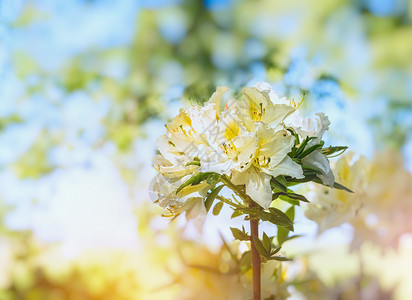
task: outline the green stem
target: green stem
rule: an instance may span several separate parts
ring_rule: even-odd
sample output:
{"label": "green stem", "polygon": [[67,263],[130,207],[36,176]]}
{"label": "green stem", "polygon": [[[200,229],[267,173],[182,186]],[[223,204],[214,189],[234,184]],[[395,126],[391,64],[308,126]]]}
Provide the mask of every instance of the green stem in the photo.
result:
{"label": "green stem", "polygon": [[[259,220],[254,218],[254,216],[250,215],[250,227],[251,233],[250,237],[251,247],[252,262],[253,290],[253,300],[261,300],[261,262],[260,255],[254,243],[254,239],[258,238],[258,228]],[[233,184],[227,176],[224,175],[220,177],[220,181],[229,188],[239,197],[243,200],[246,205],[247,203],[251,209],[256,206],[255,202],[242,190],[240,186]],[[225,202],[229,200],[222,197],[225,201],[219,198],[218,199],[224,202],[237,207],[241,209],[241,206],[236,205],[230,201],[229,202],[231,203]]]}
{"label": "green stem", "polygon": [[215,199],[217,199],[229,205],[234,207],[235,208],[242,208],[242,206],[241,206],[237,204],[236,204],[228,199],[219,195],[215,197],[217,198]]}
{"label": "green stem", "polygon": [[[261,262],[260,255],[255,245],[254,240],[258,238],[258,225],[259,219],[252,219],[251,215],[250,226],[251,234],[250,239],[251,245],[252,265],[253,287],[253,300],[261,300]],[[251,208],[255,206],[254,202],[251,202],[249,205]]]}
{"label": "green stem", "polygon": [[249,196],[242,191],[240,187],[232,183],[229,178],[225,175],[224,175],[220,177],[220,181],[224,184],[229,188],[247,204],[252,203],[253,201]]}

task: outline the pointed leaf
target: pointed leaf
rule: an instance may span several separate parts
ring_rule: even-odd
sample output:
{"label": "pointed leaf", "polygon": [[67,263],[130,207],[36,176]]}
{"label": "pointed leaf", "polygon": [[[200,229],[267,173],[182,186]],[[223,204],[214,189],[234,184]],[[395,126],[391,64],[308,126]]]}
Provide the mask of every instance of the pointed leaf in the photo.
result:
{"label": "pointed leaf", "polygon": [[253,238],[254,244],[260,255],[266,258],[270,257],[269,256],[269,254],[258,237],[257,236],[253,236]]}
{"label": "pointed leaf", "polygon": [[195,185],[199,184],[210,176],[217,173],[213,172],[203,172],[205,173],[200,173],[193,176],[186,181],[180,186],[178,188],[176,191],[176,194],[178,194],[181,190],[187,186],[191,185]]}
{"label": "pointed leaf", "polygon": [[291,204],[299,206],[299,201],[308,202],[310,202],[302,195],[291,192],[287,192],[289,193],[279,193],[278,198]]}
{"label": "pointed leaf", "polygon": [[339,190],[344,190],[351,193],[355,193],[353,191],[339,183],[338,182],[334,182],[334,188],[341,189]]}
{"label": "pointed leaf", "polygon": [[281,250],[281,247],[278,247],[274,249],[270,252],[271,256],[275,255],[277,253]]}
{"label": "pointed leaf", "polygon": [[295,208],[296,207],[292,206],[291,207],[287,209],[285,213],[292,222],[294,221],[295,215]]}
{"label": "pointed leaf", "polygon": [[311,173],[304,170],[304,175],[305,177],[301,179],[299,179],[288,177],[287,182],[288,180],[288,185],[290,186],[302,183],[307,183],[305,182],[313,181],[313,179],[317,177],[316,174]]}
{"label": "pointed leaf", "polygon": [[212,185],[216,184],[219,180],[220,178],[220,174],[216,173],[215,173],[211,174],[211,175],[207,177],[206,182],[211,185]]}
{"label": "pointed leaf", "polygon": [[267,233],[263,232],[263,237],[262,241],[263,245],[269,254],[271,251],[272,242],[271,239],[265,234]]}
{"label": "pointed leaf", "polygon": [[277,179],[272,178],[271,182],[270,182],[272,189],[281,191],[282,192],[287,192],[287,187],[276,180]]}
{"label": "pointed leaf", "polygon": [[[340,155],[344,153],[348,147],[344,146],[332,146],[325,148],[321,149],[321,153],[326,156],[329,156],[336,153],[336,156]],[[340,152],[338,153],[336,152]]]}
{"label": "pointed leaf", "polygon": [[288,238],[289,230],[283,227],[279,226],[278,225],[277,240],[278,244],[281,246],[287,239]]}
{"label": "pointed leaf", "polygon": [[281,176],[278,176],[274,179],[282,185],[286,187],[287,187],[287,182],[284,176],[280,175]]}
{"label": "pointed leaf", "polygon": [[289,261],[293,260],[282,256],[273,256],[269,258],[269,260],[284,261]]}
{"label": "pointed leaf", "polygon": [[298,157],[301,159],[305,157],[314,151],[318,149],[322,148],[323,145],[321,144],[317,144],[315,145],[314,145],[304,150]]}
{"label": "pointed leaf", "polygon": [[293,129],[289,128],[286,129],[295,137],[295,146],[299,145],[300,143],[299,135],[296,133],[295,132]]}
{"label": "pointed leaf", "polygon": [[209,211],[212,205],[214,200],[215,200],[218,195],[220,191],[224,186],[225,185],[220,185],[211,191],[208,195],[205,201],[205,205],[207,213]]}
{"label": "pointed leaf", "polygon": [[292,199],[286,196],[287,195],[282,195],[278,197],[280,198],[278,199],[280,199],[291,204],[291,205],[298,206],[300,205],[299,201],[294,199]]}
{"label": "pointed leaf", "polygon": [[309,141],[313,139],[315,139],[318,137],[309,137],[307,136],[302,142],[297,150],[295,154],[295,157],[299,157],[299,155],[301,155],[305,149]]}
{"label": "pointed leaf", "polygon": [[269,211],[270,212],[263,211],[259,212],[259,216],[261,220],[266,221],[268,221],[276,225],[277,225],[285,227],[290,230],[293,231],[293,224],[292,222],[285,213],[278,209],[271,207],[270,206]]}
{"label": "pointed leaf", "polygon": [[251,251],[247,251],[243,253],[241,258],[240,261],[240,268],[241,272],[245,273],[246,272],[251,268],[251,264],[252,260]]}
{"label": "pointed leaf", "polygon": [[320,170],[314,167],[307,165],[303,164],[302,167],[305,176],[308,175],[318,174],[322,174]]}
{"label": "pointed leaf", "polygon": [[[337,182],[334,182],[334,188],[347,191],[347,192],[354,193],[353,191],[348,188]],[[322,181],[317,177],[316,177],[312,179],[312,181],[323,185]]]}
{"label": "pointed leaf", "polygon": [[289,192],[285,195],[288,197],[292,199],[301,201],[305,202],[309,202],[309,200],[304,196],[299,194],[293,193],[289,193]]}
{"label": "pointed leaf", "polygon": [[231,216],[232,219],[236,217],[241,216],[243,214],[241,210],[234,210],[234,211]]}
{"label": "pointed leaf", "polygon": [[248,241],[250,240],[250,236],[245,232],[240,230],[239,229],[230,227],[230,229],[235,239],[237,239],[243,241]]}

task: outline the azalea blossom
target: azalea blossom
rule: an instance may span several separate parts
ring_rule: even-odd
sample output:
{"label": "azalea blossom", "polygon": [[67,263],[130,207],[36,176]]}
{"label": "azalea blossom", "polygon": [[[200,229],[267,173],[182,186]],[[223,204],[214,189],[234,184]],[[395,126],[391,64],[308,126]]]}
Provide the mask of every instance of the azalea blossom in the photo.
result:
{"label": "azalea blossom", "polygon": [[[277,96],[267,83],[260,83],[255,87],[245,87],[242,91],[242,99],[229,99],[223,107],[222,99],[228,89],[220,86],[204,106],[194,105],[186,109],[181,109],[179,113],[170,123],[166,124],[166,134],[160,137],[157,144],[158,155],[154,159],[153,165],[159,173],[151,183],[155,201],[175,214],[185,211],[192,217],[199,213],[205,212],[203,200],[213,185],[203,181],[199,184],[182,186],[188,179],[197,174],[214,173],[227,176],[235,185],[244,186],[245,194],[266,210],[272,203],[272,193],[271,180],[279,176],[297,179],[305,178],[303,166],[311,167],[325,185],[333,186],[334,180],[328,160],[317,146],[315,151],[310,148],[321,143],[322,136],[329,126],[329,121],[324,114],[318,114],[318,120],[303,118],[297,110],[300,106],[293,101]],[[307,155],[294,157],[290,154],[303,144],[307,146],[301,146],[300,152],[308,151]]]}
{"label": "azalea blossom", "polygon": [[257,127],[258,146],[254,155],[253,163],[244,171],[233,171],[233,182],[236,184],[244,184],[246,188],[246,193],[259,204],[263,207],[267,209],[270,205],[272,201],[272,191],[270,183],[271,177],[275,177],[281,175],[290,176],[298,179],[303,178],[303,171],[300,165],[296,163],[287,155],[290,151],[296,139],[285,130],[276,131],[260,122]]}

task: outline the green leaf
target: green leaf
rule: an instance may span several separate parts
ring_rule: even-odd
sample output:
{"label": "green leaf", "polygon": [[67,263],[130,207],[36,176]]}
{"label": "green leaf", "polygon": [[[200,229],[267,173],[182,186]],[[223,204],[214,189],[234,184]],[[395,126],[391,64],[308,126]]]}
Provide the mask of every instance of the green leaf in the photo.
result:
{"label": "green leaf", "polygon": [[[322,174],[320,170],[317,168],[307,165],[303,164],[302,167],[305,176],[307,175],[311,175]],[[306,170],[306,174],[305,172]]]}
{"label": "green leaf", "polygon": [[206,182],[211,185],[212,185],[216,184],[219,180],[221,175],[217,173],[213,173],[213,174],[207,177]]}
{"label": "green leaf", "polygon": [[[292,200],[296,200],[305,202],[309,202],[309,200],[307,200],[307,198],[302,195],[294,193],[285,193],[287,194],[283,194],[279,195],[279,198],[285,201]],[[299,203],[298,203],[294,205],[299,205]]]}
{"label": "green leaf", "polygon": [[278,247],[274,249],[270,252],[270,255],[272,256],[279,252],[281,248],[282,247]]}
{"label": "green leaf", "polygon": [[314,151],[318,149],[321,149],[323,145],[321,144],[317,144],[315,145],[314,145],[304,150],[298,157],[301,159],[305,157]]}
{"label": "green leaf", "polygon": [[298,200],[292,199],[286,196],[287,195],[282,195],[278,197],[280,198],[278,199],[282,199],[281,200],[286,202],[294,206],[299,206],[300,204]]}
{"label": "green leaf", "polygon": [[348,147],[344,146],[329,146],[329,147],[321,149],[321,153],[326,156],[329,156],[333,154],[337,153],[336,156],[340,155],[344,153]]}
{"label": "green leaf", "polygon": [[176,194],[177,194],[184,188],[190,185],[195,185],[199,184],[210,176],[211,176],[218,173],[212,172],[203,172],[205,173],[200,173],[193,176],[186,181],[176,190]]}
{"label": "green leaf", "polygon": [[299,135],[292,130],[294,129],[288,128],[287,129],[295,138],[295,146],[299,145],[300,143]]}
{"label": "green leaf", "polygon": [[205,201],[205,207],[207,212],[209,211],[214,201],[223,187],[224,187],[224,185],[220,185],[211,191],[208,195]]}
{"label": "green leaf", "polygon": [[313,139],[315,139],[318,137],[306,137],[300,145],[295,154],[295,157],[299,157],[302,154],[306,147],[309,141]]}
{"label": "green leaf", "polygon": [[282,226],[285,227],[291,231],[293,231],[293,224],[292,222],[285,213],[278,209],[271,207],[270,206],[269,211],[270,212],[262,211],[259,212],[259,216],[261,220],[270,222],[276,225]]}
{"label": "green leaf", "polygon": [[353,191],[339,183],[338,182],[334,182],[334,188],[341,189],[339,190],[344,190],[351,193],[355,193]]}
{"label": "green leaf", "polygon": [[279,199],[279,196],[286,194],[282,192],[275,192],[277,193],[273,193],[272,196],[272,201],[277,199],[278,197]]}
{"label": "green leaf", "polygon": [[236,210],[238,209],[234,210],[234,211],[231,216],[232,219],[236,217],[240,216],[244,213],[240,210]]}
{"label": "green leaf", "polygon": [[[287,239],[288,241],[289,230],[286,228],[285,228],[278,226],[277,240],[278,240],[279,245],[282,245]],[[295,213],[295,207],[293,206],[291,206],[285,213],[288,217],[290,220],[294,221]]]}
{"label": "green leaf", "polygon": [[192,165],[200,166],[200,161],[193,161],[188,163],[187,162],[186,167]]}
{"label": "green leaf", "polygon": [[273,238],[269,238],[266,234],[267,233],[263,232],[263,237],[262,241],[263,245],[269,254],[271,252],[272,244],[272,242]]}
{"label": "green leaf", "polygon": [[214,207],[212,212],[215,216],[219,214],[223,206],[223,202],[220,202],[216,203]]}
{"label": "green leaf", "polygon": [[251,268],[251,264],[252,260],[251,251],[247,251],[243,253],[241,258],[240,261],[240,268],[241,272],[245,273],[246,272]]}
{"label": "green leaf", "polygon": [[282,175],[278,176],[275,178],[276,181],[285,187],[287,187],[287,182],[284,176]]}
{"label": "green leaf", "polygon": [[296,184],[305,183],[310,181],[314,181],[312,180],[317,177],[316,174],[310,173],[311,174],[307,174],[309,173],[304,171],[304,175],[305,177],[301,179],[291,178],[293,177],[288,177],[288,182],[289,186],[296,185]]}
{"label": "green leaf", "polygon": [[289,232],[290,231],[285,228],[280,226],[278,226],[277,239],[279,245],[281,245],[287,240]]}
{"label": "green leaf", "polygon": [[282,256],[273,256],[268,258],[269,260],[284,261],[289,261],[293,260]]}
{"label": "green leaf", "polygon": [[296,207],[292,206],[291,207],[287,209],[285,213],[292,222],[294,221],[295,215],[295,208]]}
{"label": "green leaf", "polygon": [[[348,188],[337,182],[334,182],[334,188],[341,190],[344,190],[351,193],[355,193],[353,191]],[[320,178],[316,177],[312,179],[313,182],[318,183],[324,185],[321,180]],[[327,186],[326,184],[325,186]]]}
{"label": "green leaf", "polygon": [[242,227],[243,231],[239,230],[240,229],[230,227],[230,231],[231,230],[234,237],[236,239],[243,241],[248,241],[250,240],[250,236],[246,233],[244,227],[243,229]]}
{"label": "green leaf", "polygon": [[267,251],[260,240],[257,236],[253,236],[253,238],[254,244],[256,248],[260,255],[266,258],[270,257],[269,256],[269,252],[267,252]]}
{"label": "green leaf", "polygon": [[287,192],[287,188],[286,185],[284,185],[279,182],[274,178],[272,178],[271,182],[270,180],[271,188],[274,190],[278,190],[282,192]]}

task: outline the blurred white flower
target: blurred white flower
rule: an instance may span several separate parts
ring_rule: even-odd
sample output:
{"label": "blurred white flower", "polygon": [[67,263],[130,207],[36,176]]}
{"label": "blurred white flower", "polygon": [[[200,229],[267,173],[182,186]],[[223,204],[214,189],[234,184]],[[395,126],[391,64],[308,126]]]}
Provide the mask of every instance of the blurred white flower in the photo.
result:
{"label": "blurred white flower", "polygon": [[327,229],[346,223],[351,224],[355,230],[352,248],[358,248],[366,241],[370,241],[385,248],[398,246],[399,239],[404,233],[412,233],[412,221],[410,217],[412,213],[412,175],[405,170],[402,158],[398,154],[391,152],[386,152],[375,157],[372,161],[368,161],[364,156],[353,162],[353,154],[342,156],[335,165],[334,172],[338,181],[355,192],[349,193],[335,189],[329,189],[316,185],[312,185],[313,198],[312,203],[308,204],[305,214],[308,218],[318,223],[320,233]]}

